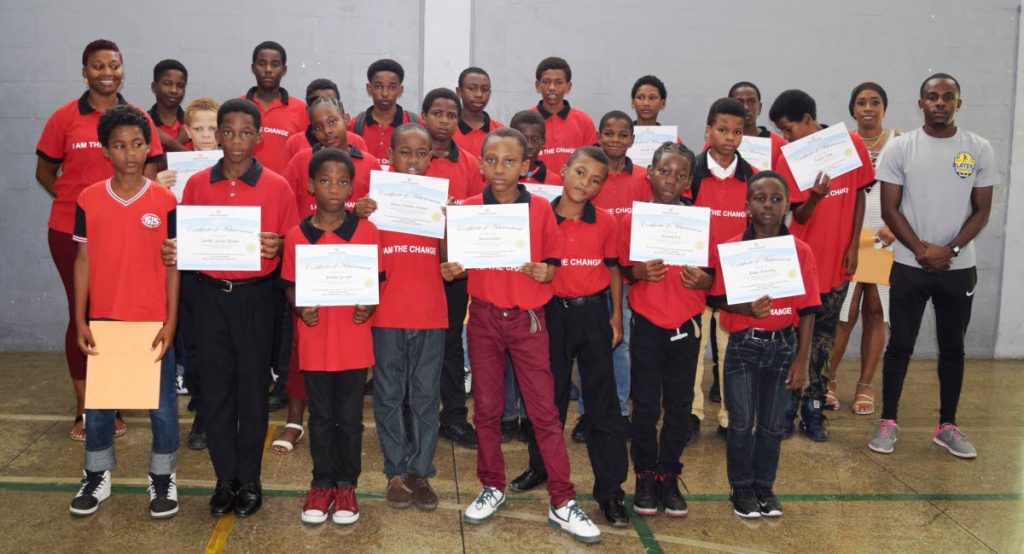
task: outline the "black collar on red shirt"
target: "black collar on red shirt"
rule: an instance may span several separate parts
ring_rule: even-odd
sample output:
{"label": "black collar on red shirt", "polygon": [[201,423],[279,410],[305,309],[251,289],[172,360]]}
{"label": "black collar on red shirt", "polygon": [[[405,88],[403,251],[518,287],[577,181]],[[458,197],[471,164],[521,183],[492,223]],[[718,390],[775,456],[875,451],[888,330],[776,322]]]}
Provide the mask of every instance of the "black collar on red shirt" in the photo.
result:
{"label": "black collar on red shirt", "polygon": [[[517,187],[519,194],[514,203],[529,203],[531,196],[523,184],[519,183]],[[482,195],[484,204],[499,204],[499,203],[491,189],[490,183],[484,189]]]}
{"label": "black collar on red shirt", "polygon": [[553,114],[547,110],[543,105],[543,101],[539,101],[537,106],[539,114],[546,120],[553,115],[557,115],[564,120],[567,118],[570,112],[570,105],[567,100],[563,100],[564,105],[562,109],[555,114]]}
{"label": "black collar on red shirt", "polygon": [[626,155],[624,165],[623,172],[628,174],[632,174],[634,165],[631,159]]}
{"label": "black collar on red shirt", "polygon": [[311,127],[307,127],[305,133],[305,137],[310,147],[314,147],[318,144],[316,139],[312,131]]}
{"label": "black collar on red shirt", "polygon": [[[256,186],[263,173],[263,166],[254,158],[251,166],[240,178],[240,180],[251,186]],[[218,160],[211,168],[210,182],[212,184],[219,181],[227,180],[223,170],[223,160]]]}
{"label": "black collar on red shirt", "polygon": [[[450,143],[449,153],[444,158],[454,163],[459,163],[459,149],[453,139]],[[432,159],[439,159],[440,157],[432,155]]]}
{"label": "black collar on red shirt", "polygon": [[[752,223],[748,223],[747,227],[742,236],[742,240],[754,240],[754,229]],[[784,236],[790,234],[786,225],[783,222],[780,226],[780,231],[778,236]]]}
{"label": "black collar on red shirt", "polygon": [[[159,115],[158,108],[157,104],[154,104],[148,113],[152,121],[159,126],[162,122]],[[176,119],[179,123],[184,122],[185,112],[179,105],[177,109]]]}
{"label": "black collar on red shirt", "polygon": [[[391,127],[398,127],[404,123],[404,110],[400,105],[396,105],[396,111],[391,123]],[[365,111],[364,122],[366,126],[379,124],[372,115],[373,105]]]}
{"label": "black collar on red shirt", "polygon": [[[342,225],[333,231],[334,234],[347,242],[350,242],[359,224],[359,218],[350,211],[346,211],[346,215]],[[310,244],[317,244],[326,231],[319,229],[312,224],[312,214],[301,221],[299,225],[301,231]]]}
{"label": "black collar on red shirt", "polygon": [[545,183],[546,181],[547,168],[545,162],[536,159],[536,169],[529,171],[525,177],[534,179],[540,183]]}
{"label": "black collar on red shirt", "polygon": [[[78,108],[80,115],[87,115],[96,111],[88,102],[89,91],[85,91],[78,101]],[[117,93],[117,103],[120,105],[127,104],[127,102],[123,96],[119,93]]]}
{"label": "black collar on red shirt", "polygon": [[[634,126],[641,126],[638,120],[633,120],[633,122],[632,122]],[[656,121],[654,124],[654,126],[659,126],[663,125],[661,123]]]}
{"label": "black collar on red shirt", "polygon": [[[356,147],[352,145],[347,145],[347,153],[351,158],[362,159],[364,158],[363,152]],[[321,150],[325,147],[318,142],[314,142],[312,149],[314,153]]]}
{"label": "black collar on red shirt", "polygon": [[[280,99],[284,105],[289,105],[289,95],[286,89],[282,87],[279,87]],[[255,94],[257,90],[257,86],[252,86],[247,92],[245,96],[250,101],[254,100]]]}
{"label": "black collar on red shirt", "polygon": [[757,136],[763,138],[770,138],[772,133],[765,127],[763,126],[758,126],[759,132]]}
{"label": "black collar on red shirt", "polygon": [[[596,210],[591,201],[588,200],[584,207],[581,219],[584,223],[592,224],[596,223]],[[566,218],[558,214],[556,209],[562,197],[560,196],[552,200],[551,204],[556,218],[556,224],[561,224]]]}
{"label": "black collar on red shirt", "polygon": [[[491,120],[489,116],[486,111],[482,112],[484,121],[482,126],[481,126],[480,130],[486,133],[490,132],[491,128]],[[474,130],[468,125],[460,118],[458,126],[460,132],[464,135],[468,134]]]}

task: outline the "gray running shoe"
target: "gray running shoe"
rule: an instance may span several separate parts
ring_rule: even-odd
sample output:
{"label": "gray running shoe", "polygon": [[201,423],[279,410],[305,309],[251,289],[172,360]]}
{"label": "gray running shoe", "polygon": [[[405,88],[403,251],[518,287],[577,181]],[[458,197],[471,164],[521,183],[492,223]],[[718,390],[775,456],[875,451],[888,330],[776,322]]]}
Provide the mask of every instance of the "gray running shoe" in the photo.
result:
{"label": "gray running shoe", "polygon": [[894,443],[896,443],[899,427],[894,419],[880,419],[874,436],[868,445],[869,449],[878,453],[889,454],[894,451]]}
{"label": "gray running shoe", "polygon": [[934,443],[945,448],[951,454],[959,458],[972,459],[977,457],[977,452],[975,448],[968,439],[957,426],[951,423],[945,423],[938,426],[933,441]]}

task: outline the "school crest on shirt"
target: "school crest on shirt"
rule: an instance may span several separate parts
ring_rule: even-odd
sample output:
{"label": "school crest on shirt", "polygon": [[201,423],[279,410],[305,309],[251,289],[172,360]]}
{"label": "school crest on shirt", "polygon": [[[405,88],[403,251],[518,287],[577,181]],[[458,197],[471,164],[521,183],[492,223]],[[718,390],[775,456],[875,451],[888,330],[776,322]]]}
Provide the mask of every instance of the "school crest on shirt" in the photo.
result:
{"label": "school crest on shirt", "polygon": [[955,172],[962,180],[972,176],[974,173],[976,165],[976,161],[973,155],[966,151],[962,151],[954,157],[953,166]]}
{"label": "school crest on shirt", "polygon": [[148,228],[153,229],[158,228],[161,224],[161,218],[157,214],[151,213],[146,213],[141,217],[141,221],[144,226]]}

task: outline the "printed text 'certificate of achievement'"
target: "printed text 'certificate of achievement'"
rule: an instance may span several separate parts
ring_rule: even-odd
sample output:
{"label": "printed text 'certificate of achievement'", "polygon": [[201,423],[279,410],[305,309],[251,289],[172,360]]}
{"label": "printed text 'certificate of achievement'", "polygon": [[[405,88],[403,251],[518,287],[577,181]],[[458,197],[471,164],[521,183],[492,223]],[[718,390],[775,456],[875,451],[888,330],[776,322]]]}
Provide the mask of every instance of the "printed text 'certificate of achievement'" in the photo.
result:
{"label": "printed text 'certificate of achievement'", "polygon": [[179,270],[222,271],[257,271],[261,269],[260,239],[261,207],[238,207],[181,205],[176,209],[177,229],[177,266]]}
{"label": "printed text 'certificate of achievement'", "polygon": [[752,167],[760,171],[771,169],[771,139],[766,137],[747,136],[743,136],[740,144],[738,150],[742,158],[748,162]]}
{"label": "printed text 'certificate of achievement'", "polygon": [[530,194],[539,196],[550,202],[562,195],[563,190],[562,186],[538,184],[532,183],[522,183],[523,185]]}
{"label": "printed text 'certificate of achievement'", "polygon": [[175,185],[171,188],[180,203],[184,189],[189,179],[197,173],[212,166],[223,157],[223,152],[219,150],[204,151],[166,152],[168,169],[177,170]]}
{"label": "printed text 'certificate of achievement'", "polygon": [[643,262],[658,259],[669,265],[707,266],[710,223],[710,208],[641,202],[633,202],[629,260]]}
{"label": "printed text 'certificate of achievement'", "polygon": [[516,267],[530,261],[529,203],[510,204],[449,206],[447,210],[448,240],[448,260],[459,263],[466,269],[478,269]]}
{"label": "printed text 'certificate of achievement'", "polygon": [[650,165],[655,151],[663,142],[676,142],[678,138],[678,131],[677,126],[657,125],[659,126],[634,126],[634,145],[628,149],[627,154],[635,164],[646,167]]}
{"label": "printed text 'certificate of achievement'", "polygon": [[786,160],[800,190],[806,190],[812,187],[819,172],[824,172],[833,179],[861,167],[862,163],[846,127],[845,123],[838,123],[801,139],[782,146],[781,150]]}
{"label": "printed text 'certificate of achievement'", "polygon": [[296,245],[296,305],[300,307],[374,305],[379,304],[378,245],[353,244],[345,245]]}
{"label": "printed text 'certificate of achievement'", "polygon": [[435,238],[444,238],[444,217],[443,208],[447,202],[449,186],[447,179],[380,171],[371,171],[369,195],[377,204],[377,210],[368,218],[381,230],[399,232]]}
{"label": "printed text 'certificate of achievement'", "polygon": [[801,271],[793,237],[788,235],[771,238],[718,244],[718,248],[728,304],[737,304],[754,301],[766,295],[772,298],[781,298],[802,295],[805,291]]}

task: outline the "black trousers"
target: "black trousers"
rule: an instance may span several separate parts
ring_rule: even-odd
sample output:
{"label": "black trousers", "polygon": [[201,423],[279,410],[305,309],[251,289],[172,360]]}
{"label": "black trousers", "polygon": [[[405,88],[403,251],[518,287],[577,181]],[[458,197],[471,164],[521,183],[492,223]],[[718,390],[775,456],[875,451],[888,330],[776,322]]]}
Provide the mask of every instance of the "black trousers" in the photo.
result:
{"label": "black trousers", "polygon": [[[564,429],[570,397],[571,374],[574,358],[578,361],[581,392],[587,400],[587,418],[586,443],[594,478],[593,496],[599,502],[624,498],[624,493],[620,485],[625,481],[628,468],[624,423],[619,407],[612,360],[610,316],[607,303],[603,299],[583,306],[568,307],[555,297],[545,306],[545,313],[549,336],[551,369],[553,376],[555,402]],[[535,472],[545,473],[544,464],[531,427],[528,432],[529,465]]]}
{"label": "black trousers", "polygon": [[230,292],[225,292],[207,283],[197,282],[194,287],[193,304],[198,367],[203,394],[202,409],[205,416],[209,451],[218,480],[236,479],[243,483],[259,482],[262,451],[268,424],[267,395],[270,377],[266,364],[270,354],[273,329],[273,282],[268,280],[236,287]]}
{"label": "black trousers", "polygon": [[[631,323],[630,349],[631,363],[631,395],[633,402],[631,455],[636,473],[650,471],[674,475],[680,474],[683,466],[680,461],[683,449],[691,434],[689,419],[692,407],[696,367],[700,344],[700,313],[677,329],[662,329],[634,310]],[[660,435],[656,426],[663,410],[664,414]]]}
{"label": "black trousers", "polygon": [[356,487],[361,469],[361,441],[363,430],[363,395],[367,374],[367,369],[340,371],[302,371],[308,395],[310,450],[313,464],[311,488]]}
{"label": "black trousers", "polygon": [[973,298],[977,280],[976,268],[930,273],[916,267],[895,263],[892,268],[890,278],[890,335],[883,362],[883,419],[896,419],[901,395],[910,359],[913,353],[925,309],[929,298],[934,306],[939,357],[937,370],[940,383],[940,402],[939,423],[954,423],[962,386],[964,370],[964,339],[971,315]]}
{"label": "black trousers", "polygon": [[271,352],[268,365],[274,372],[276,376],[275,383],[284,386],[287,382],[291,356],[291,348],[293,343],[294,321],[291,307],[286,297],[284,289],[279,286],[279,270],[274,277],[274,326]]}
{"label": "black trousers", "polygon": [[440,421],[441,425],[465,423],[467,419],[466,395],[464,378],[465,356],[462,339],[463,325],[467,312],[468,293],[467,288],[467,280],[462,279],[445,284],[449,324],[445,340],[444,359],[441,375],[441,406]]}

